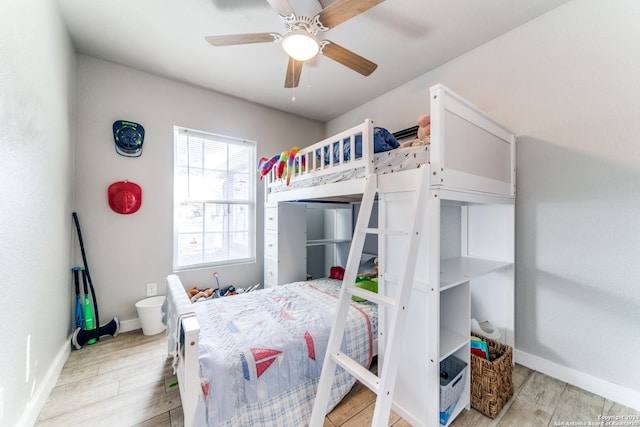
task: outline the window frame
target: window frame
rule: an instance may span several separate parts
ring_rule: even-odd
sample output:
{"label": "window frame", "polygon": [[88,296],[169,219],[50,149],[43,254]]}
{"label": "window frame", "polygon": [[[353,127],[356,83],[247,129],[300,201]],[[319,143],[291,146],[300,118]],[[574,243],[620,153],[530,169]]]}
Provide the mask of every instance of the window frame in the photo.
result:
{"label": "window frame", "polygon": [[[250,140],[227,136],[180,126],[174,126],[174,136],[173,140],[174,156],[173,160],[172,205],[173,239],[172,243],[173,251],[172,263],[173,271],[184,271],[225,266],[229,266],[256,262],[256,240],[257,180],[257,172],[255,167],[257,152],[257,142]],[[248,181],[247,200],[234,200],[229,198],[218,200],[197,199],[188,197],[183,200],[178,200],[178,168],[183,166],[178,165],[178,149],[180,136],[185,133],[203,139],[231,145],[245,146],[249,148],[249,156],[247,168],[248,174]],[[181,233],[179,225],[179,209],[183,202],[189,202],[206,204],[239,205],[247,206],[248,212],[248,257],[229,259],[191,264],[179,265],[179,237]],[[226,229],[224,233],[227,240],[231,230]],[[204,165],[199,170],[206,171]],[[202,245],[204,249],[205,244],[203,239]],[[202,234],[203,238],[205,234],[204,228]]]}

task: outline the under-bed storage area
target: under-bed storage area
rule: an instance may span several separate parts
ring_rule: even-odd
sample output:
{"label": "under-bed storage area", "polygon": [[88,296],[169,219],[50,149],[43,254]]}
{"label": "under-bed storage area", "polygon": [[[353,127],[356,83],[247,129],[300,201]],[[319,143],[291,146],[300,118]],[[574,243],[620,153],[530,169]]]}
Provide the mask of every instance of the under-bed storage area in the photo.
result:
{"label": "under-bed storage area", "polygon": [[307,274],[309,278],[317,278],[329,276],[331,266],[345,266],[349,252],[352,237],[353,205],[349,203],[324,203],[305,203],[306,209],[306,216],[307,238],[306,242],[307,264]]}
{"label": "under-bed storage area", "polygon": [[327,202],[282,202],[265,205],[264,270],[264,287],[266,288],[307,279],[328,277],[332,266],[346,266],[352,236],[353,204],[348,202],[331,203]]}

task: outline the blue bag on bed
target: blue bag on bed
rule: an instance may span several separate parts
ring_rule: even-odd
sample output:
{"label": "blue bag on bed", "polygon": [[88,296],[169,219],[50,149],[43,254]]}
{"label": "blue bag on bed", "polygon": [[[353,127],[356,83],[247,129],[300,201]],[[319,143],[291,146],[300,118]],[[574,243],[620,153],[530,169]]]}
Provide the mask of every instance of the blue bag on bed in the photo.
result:
{"label": "blue bag on bed", "polygon": [[[389,151],[400,146],[399,142],[395,138],[388,130],[380,127],[374,127],[374,153]],[[350,140],[346,138],[343,142],[343,156],[340,156],[340,145],[338,141],[332,143],[333,149],[333,163],[336,164],[341,162],[341,157],[343,157],[345,161],[349,161],[351,156],[350,145]],[[362,157],[362,135],[355,135],[355,158],[357,159]],[[330,158],[328,154],[329,146],[325,146],[324,149],[325,157],[324,164],[327,165],[330,163]],[[320,159],[320,151],[319,148],[316,152],[316,156]]]}

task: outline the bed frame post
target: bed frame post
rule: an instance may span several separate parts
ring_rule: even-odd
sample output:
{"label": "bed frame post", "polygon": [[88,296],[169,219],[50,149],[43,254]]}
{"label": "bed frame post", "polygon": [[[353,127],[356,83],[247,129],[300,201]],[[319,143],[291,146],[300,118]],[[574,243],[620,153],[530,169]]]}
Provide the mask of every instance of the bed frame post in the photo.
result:
{"label": "bed frame post", "polygon": [[174,357],[173,365],[177,376],[184,417],[184,426],[191,427],[195,425],[197,406],[202,397],[202,389],[200,384],[199,356],[198,352],[200,325],[182,283],[177,275],[168,275],[166,281],[167,285],[166,294],[166,317],[168,349],[169,355]]}
{"label": "bed frame post", "polygon": [[200,397],[199,368],[198,356],[199,334],[199,324],[195,316],[187,317],[182,320],[182,328],[184,333],[183,356],[178,369],[182,370],[182,379],[178,380],[182,399],[182,405],[184,416],[184,424],[186,427],[195,426],[195,416],[197,404]]}
{"label": "bed frame post", "polygon": [[[373,121],[367,118],[365,121],[365,125],[363,129],[362,139],[363,155],[365,163],[365,176],[373,175],[374,169],[374,150],[373,137],[374,139],[373,130]],[[355,140],[353,145],[352,143],[353,150],[353,154],[351,158],[355,158]]]}

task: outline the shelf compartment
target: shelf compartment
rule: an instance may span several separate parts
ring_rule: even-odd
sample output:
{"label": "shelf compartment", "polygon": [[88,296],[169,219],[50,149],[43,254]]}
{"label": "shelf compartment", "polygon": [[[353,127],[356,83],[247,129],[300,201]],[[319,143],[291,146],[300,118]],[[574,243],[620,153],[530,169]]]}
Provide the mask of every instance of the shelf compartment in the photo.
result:
{"label": "shelf compartment", "polygon": [[[469,409],[470,400],[469,395],[466,391],[463,391],[445,427],[451,425],[458,415],[465,409]],[[468,384],[465,384],[465,390],[469,388]],[[467,381],[469,380],[467,372],[465,375],[467,375]],[[471,369],[467,365],[467,370]]]}
{"label": "shelf compartment", "polygon": [[513,265],[513,262],[508,262],[469,257],[455,257],[441,260],[440,271],[440,290],[443,291],[494,271],[502,269]]}
{"label": "shelf compartment", "polygon": [[[469,314],[470,310],[470,286],[469,282],[464,282],[458,286],[453,287],[440,293],[440,312],[439,316],[440,332],[439,350],[438,352],[440,362],[452,354],[462,352],[463,356],[468,350],[469,346],[470,324]],[[458,354],[458,357],[463,360],[465,359]]]}
{"label": "shelf compartment", "polygon": [[465,335],[441,328],[440,333],[440,344],[439,361],[443,360],[447,357],[455,353],[455,352],[468,345],[469,341],[469,334]]}
{"label": "shelf compartment", "polygon": [[349,239],[317,239],[313,240],[309,240],[305,243],[307,247],[314,246],[318,246],[332,244],[338,244],[349,243],[352,241]]}

